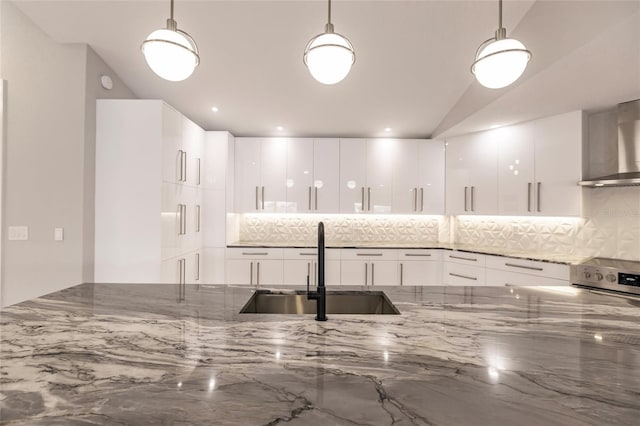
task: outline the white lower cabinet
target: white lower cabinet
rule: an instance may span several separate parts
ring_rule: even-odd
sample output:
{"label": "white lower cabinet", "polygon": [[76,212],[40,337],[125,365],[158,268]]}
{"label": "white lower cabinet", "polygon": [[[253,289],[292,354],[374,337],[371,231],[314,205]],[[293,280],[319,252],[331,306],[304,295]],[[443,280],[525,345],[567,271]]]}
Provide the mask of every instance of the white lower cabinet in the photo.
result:
{"label": "white lower cabinet", "polygon": [[241,285],[283,285],[283,250],[270,248],[261,249],[247,248],[227,248],[226,273],[226,279],[228,284]]}
{"label": "white lower cabinet", "polygon": [[398,252],[398,259],[399,277],[400,285],[407,286],[415,286],[442,285],[442,250],[403,250]]}
{"label": "white lower cabinet", "polygon": [[161,262],[161,283],[176,284],[198,284],[202,282],[203,270],[204,264],[200,250],[183,254],[173,258],[165,260]]}
{"label": "white lower cabinet", "polygon": [[486,256],[486,281],[488,285],[534,286],[557,286],[570,285],[570,269],[569,265],[499,256]]}
{"label": "white lower cabinet", "polygon": [[[318,273],[317,248],[309,248],[307,249],[284,249],[284,260],[283,285],[290,285],[306,288],[307,276],[309,277],[309,284],[311,288],[318,285]],[[325,249],[325,285],[340,285],[340,250],[332,249]]]}
{"label": "white lower cabinet", "polygon": [[355,249],[343,249],[341,255],[341,284],[344,285],[392,286],[400,284],[398,272],[397,250]]}

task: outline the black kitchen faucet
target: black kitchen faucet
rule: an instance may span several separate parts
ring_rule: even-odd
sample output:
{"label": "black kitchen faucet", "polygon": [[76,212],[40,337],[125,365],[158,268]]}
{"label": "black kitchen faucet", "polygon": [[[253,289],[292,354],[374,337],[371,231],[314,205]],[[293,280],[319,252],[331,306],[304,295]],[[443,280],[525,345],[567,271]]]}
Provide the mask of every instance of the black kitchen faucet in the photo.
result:
{"label": "black kitchen faucet", "polygon": [[318,227],[318,285],[316,291],[312,292],[309,291],[309,276],[307,276],[307,298],[310,300],[317,300],[317,314],[315,318],[318,321],[327,321],[326,310],[326,291],[324,274],[325,270],[324,253],[325,249],[324,238],[324,227],[323,222],[319,222]]}

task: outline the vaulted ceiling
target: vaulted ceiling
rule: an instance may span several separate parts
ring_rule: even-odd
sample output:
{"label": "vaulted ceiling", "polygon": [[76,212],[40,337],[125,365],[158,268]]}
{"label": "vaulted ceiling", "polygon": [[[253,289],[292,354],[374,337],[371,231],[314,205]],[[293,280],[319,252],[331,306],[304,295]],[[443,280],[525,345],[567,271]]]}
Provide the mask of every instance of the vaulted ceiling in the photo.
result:
{"label": "vaulted ceiling", "polygon": [[[16,5],[52,38],[61,43],[86,43],[92,47],[139,98],[162,98],[208,130],[228,130],[237,136],[247,136],[444,137],[578,109],[594,110],[609,107],[619,102],[640,98],[640,1],[505,1],[503,22],[509,36],[520,39],[534,55],[524,75],[511,87],[498,90],[486,89],[477,83],[469,70],[479,43],[492,36],[497,27],[498,1],[474,1],[333,1],[334,30],[350,38],[358,57],[350,75],[338,85],[325,86],[312,79],[302,62],[303,48],[310,38],[323,31],[327,12],[326,1],[175,1],[175,17],[179,27],[192,35],[200,48],[201,64],[189,80],[172,84],[159,78],[147,67],[139,46],[150,32],[164,26],[169,13],[169,0],[107,1],[16,1]],[[212,105],[220,108],[218,113],[211,112]]]}

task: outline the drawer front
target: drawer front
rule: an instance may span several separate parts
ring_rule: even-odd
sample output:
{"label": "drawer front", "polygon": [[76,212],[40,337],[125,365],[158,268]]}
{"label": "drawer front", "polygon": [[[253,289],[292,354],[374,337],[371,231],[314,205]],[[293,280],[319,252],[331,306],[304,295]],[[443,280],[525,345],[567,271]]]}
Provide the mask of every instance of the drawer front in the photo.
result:
{"label": "drawer front", "polygon": [[[317,253],[318,251],[316,247],[312,247],[303,249],[299,248],[287,248],[283,250],[284,258],[290,260],[317,260]],[[325,249],[325,260],[340,260],[340,249]]]}
{"label": "drawer front", "polygon": [[398,250],[398,259],[401,261],[420,261],[424,260],[433,261],[439,261],[443,259],[443,251],[436,249],[413,249],[411,250]]}
{"label": "drawer front", "polygon": [[524,259],[496,256],[486,256],[486,267],[499,270],[551,278],[561,280],[569,280],[570,270],[569,265],[535,261]]}
{"label": "drawer front", "polygon": [[539,276],[525,274],[508,271],[502,271],[494,269],[486,269],[486,284],[493,286],[569,286],[571,283],[567,280],[563,280]]}
{"label": "drawer front", "polygon": [[226,259],[264,259],[283,260],[283,249],[265,248],[227,248],[226,253]]}
{"label": "drawer front", "polygon": [[444,254],[444,258],[446,262],[450,262],[455,263],[476,266],[481,267],[485,267],[485,260],[486,256],[481,254],[472,253],[456,251],[449,251],[447,250]]}
{"label": "drawer front", "polygon": [[341,260],[354,260],[371,261],[388,260],[390,261],[398,259],[398,250],[380,249],[341,249]]}
{"label": "drawer front", "polygon": [[446,285],[472,286],[485,285],[485,268],[477,266],[454,263],[445,263],[444,268],[444,281]]}

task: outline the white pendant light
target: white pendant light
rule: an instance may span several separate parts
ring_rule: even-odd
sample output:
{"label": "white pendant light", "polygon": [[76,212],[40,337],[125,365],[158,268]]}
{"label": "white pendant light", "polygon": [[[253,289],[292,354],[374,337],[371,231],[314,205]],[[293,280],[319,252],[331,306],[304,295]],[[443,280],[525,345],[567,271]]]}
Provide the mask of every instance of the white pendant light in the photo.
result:
{"label": "white pendant light", "polygon": [[505,87],[516,81],[522,75],[532,55],[519,40],[506,38],[506,29],[502,27],[502,0],[499,0],[499,28],[496,30],[495,37],[487,40],[481,44],[476,53],[475,62],[471,65],[471,70],[480,84],[486,87],[496,89]]}
{"label": "white pendant light", "polygon": [[193,72],[199,63],[199,57],[197,45],[191,36],[185,32],[177,29],[177,23],[173,18],[174,0],[171,0],[171,14],[168,20],[166,29],[159,29],[152,32],[142,44],[141,49],[149,66],[157,75],[166,80],[173,81],[182,81],[189,77]]}
{"label": "white pendant light", "polygon": [[321,83],[328,85],[336,84],[341,81],[348,75],[355,60],[355,53],[353,47],[347,38],[339,34],[334,32],[334,28],[331,22],[331,0],[328,0],[328,22],[325,27],[325,32],[314,37],[306,45],[303,58],[304,63],[307,67],[314,78]]}

